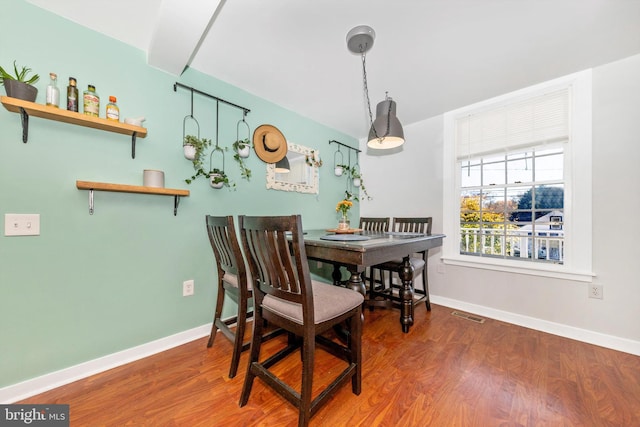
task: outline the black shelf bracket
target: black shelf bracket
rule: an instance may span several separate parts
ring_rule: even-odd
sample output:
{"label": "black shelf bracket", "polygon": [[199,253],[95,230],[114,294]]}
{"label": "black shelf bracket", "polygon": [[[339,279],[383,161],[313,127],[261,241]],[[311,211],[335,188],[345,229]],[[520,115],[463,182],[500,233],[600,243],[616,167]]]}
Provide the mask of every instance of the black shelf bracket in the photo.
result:
{"label": "black shelf bracket", "polygon": [[132,154],[131,152],[132,159],[135,159],[135,148],[137,132],[134,131],[132,134]]}
{"label": "black shelf bracket", "polygon": [[177,211],[180,201],[180,196],[176,195],[174,197],[174,216],[177,216]]}
{"label": "black shelf bracket", "polygon": [[29,117],[29,116],[27,112],[26,112],[24,108],[20,107],[20,112],[22,128],[22,142],[26,144],[28,140]]}

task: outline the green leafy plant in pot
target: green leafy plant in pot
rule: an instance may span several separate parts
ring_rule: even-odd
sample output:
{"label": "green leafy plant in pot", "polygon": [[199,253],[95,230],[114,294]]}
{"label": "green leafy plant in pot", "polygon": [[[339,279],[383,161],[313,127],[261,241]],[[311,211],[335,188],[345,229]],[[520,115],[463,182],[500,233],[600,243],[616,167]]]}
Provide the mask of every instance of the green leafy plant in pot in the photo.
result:
{"label": "green leafy plant in pot", "polygon": [[249,156],[250,150],[250,144],[249,139],[235,141],[232,146],[235,153],[234,155],[234,159],[239,165],[241,173],[241,177],[249,181],[251,177],[251,170],[247,167],[245,163],[245,159]]}
{"label": "green leafy plant in pot", "polygon": [[216,168],[214,168],[209,172],[209,176],[210,182],[211,187],[218,189],[224,187],[231,187],[231,183],[224,171]]}
{"label": "green leafy plant in pot", "polygon": [[[212,144],[212,140],[204,138],[200,138],[192,135],[186,135],[184,138],[183,145],[185,148],[185,157],[192,161],[193,167],[196,172],[191,178],[185,179],[185,183],[189,184],[199,176],[208,177],[209,175],[203,170],[203,159],[206,149]],[[192,154],[191,151],[187,157],[186,148],[188,146],[194,150]]]}
{"label": "green leafy plant in pot", "polygon": [[[371,200],[372,198],[368,193],[366,188],[364,184],[364,180],[356,164],[352,166],[345,164],[339,164],[335,167],[343,170],[347,177],[347,179],[351,180],[351,185],[356,188],[359,188],[359,192],[368,200]],[[351,201],[351,199],[359,202],[360,198],[356,196],[351,192],[348,192]],[[342,173],[339,175],[338,176],[342,175]]]}
{"label": "green leafy plant in pot", "polygon": [[29,76],[32,71],[30,68],[23,66],[20,71],[14,60],[14,75],[9,74],[4,68],[0,67],[0,82],[4,85],[7,95],[7,96],[32,102],[35,102],[37,95],[37,88],[32,84],[39,80],[39,75],[35,74],[29,78]]}

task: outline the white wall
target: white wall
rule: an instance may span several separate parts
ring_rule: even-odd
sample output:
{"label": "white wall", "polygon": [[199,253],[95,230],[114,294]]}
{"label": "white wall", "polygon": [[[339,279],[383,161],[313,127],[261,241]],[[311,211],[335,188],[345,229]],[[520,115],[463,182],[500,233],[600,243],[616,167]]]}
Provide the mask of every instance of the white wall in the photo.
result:
{"label": "white wall", "polygon": [[[593,266],[596,276],[593,282],[604,285],[604,300],[588,299],[586,283],[448,265],[444,265],[444,273],[436,271],[441,255],[440,251],[431,251],[429,262],[429,280],[432,300],[437,303],[557,334],[640,355],[640,324],[638,304],[640,300],[640,263],[637,256],[640,252],[640,229],[634,219],[640,211],[640,197],[636,189],[640,179],[640,119],[640,55],[595,68],[593,74]],[[369,192],[375,199],[361,204],[361,216],[432,216],[434,220],[433,233],[442,232],[442,159],[443,137],[442,117],[438,116],[405,127],[406,142],[401,151],[383,156],[361,155],[362,170]]]}

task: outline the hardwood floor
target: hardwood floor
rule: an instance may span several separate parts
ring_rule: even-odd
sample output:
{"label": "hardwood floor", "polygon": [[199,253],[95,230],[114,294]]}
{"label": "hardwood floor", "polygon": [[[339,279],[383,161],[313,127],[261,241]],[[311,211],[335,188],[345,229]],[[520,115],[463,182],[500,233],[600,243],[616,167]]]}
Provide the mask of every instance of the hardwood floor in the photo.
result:
{"label": "hardwood floor", "polygon": [[[397,310],[366,310],[363,340],[363,392],[356,397],[348,384],[312,418],[311,426],[615,426],[640,426],[640,357],[587,344],[488,319],[482,324],[451,315],[451,308],[434,305],[430,314],[422,304],[416,309],[415,324],[408,334],[401,334]],[[240,408],[238,404],[246,367],[247,351],[242,356],[238,374],[232,381],[227,378],[231,352],[231,343],[220,335],[211,349],[206,348],[207,337],[171,350],[76,382],[28,399],[19,403],[70,403],[71,426],[292,426],[297,424],[297,411],[257,379],[247,406]],[[337,372],[341,365],[331,356],[319,350],[316,360],[316,389],[323,384],[322,378]],[[279,372],[289,378],[294,387],[298,386],[300,357],[295,354],[279,364]],[[280,344],[284,336],[262,345],[264,350]]]}

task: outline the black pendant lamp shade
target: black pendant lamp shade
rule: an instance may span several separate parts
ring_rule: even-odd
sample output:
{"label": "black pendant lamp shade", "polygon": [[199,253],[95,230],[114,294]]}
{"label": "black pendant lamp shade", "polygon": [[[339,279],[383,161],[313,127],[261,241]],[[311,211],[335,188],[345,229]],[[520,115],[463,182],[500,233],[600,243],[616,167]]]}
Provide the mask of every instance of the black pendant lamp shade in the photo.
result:
{"label": "black pendant lamp shade", "polygon": [[404,135],[402,126],[396,115],[396,103],[389,96],[385,100],[377,104],[376,111],[376,118],[371,127],[368,138],[368,147],[376,149],[389,149],[397,147],[404,143]]}

